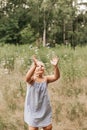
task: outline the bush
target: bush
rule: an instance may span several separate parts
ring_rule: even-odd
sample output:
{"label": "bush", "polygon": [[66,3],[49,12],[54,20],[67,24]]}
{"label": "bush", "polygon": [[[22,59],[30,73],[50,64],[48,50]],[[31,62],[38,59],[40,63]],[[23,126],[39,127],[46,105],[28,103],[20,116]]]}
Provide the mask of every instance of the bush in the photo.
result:
{"label": "bush", "polygon": [[25,28],[20,32],[21,36],[21,43],[31,43],[35,41],[35,38],[33,28],[32,30],[30,24],[28,24],[26,28]]}

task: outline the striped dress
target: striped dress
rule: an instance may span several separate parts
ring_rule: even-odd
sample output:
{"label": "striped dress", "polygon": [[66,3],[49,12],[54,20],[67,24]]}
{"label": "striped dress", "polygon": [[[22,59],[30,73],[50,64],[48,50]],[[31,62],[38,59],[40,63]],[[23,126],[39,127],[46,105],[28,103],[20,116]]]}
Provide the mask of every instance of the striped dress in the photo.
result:
{"label": "striped dress", "polygon": [[37,82],[35,81],[32,85],[28,84],[27,83],[27,88],[25,101],[24,112],[24,120],[29,126],[36,127],[45,127],[49,125],[50,124],[51,124],[52,117],[52,113],[51,109],[50,102],[47,89],[47,82],[45,81],[41,82]]}

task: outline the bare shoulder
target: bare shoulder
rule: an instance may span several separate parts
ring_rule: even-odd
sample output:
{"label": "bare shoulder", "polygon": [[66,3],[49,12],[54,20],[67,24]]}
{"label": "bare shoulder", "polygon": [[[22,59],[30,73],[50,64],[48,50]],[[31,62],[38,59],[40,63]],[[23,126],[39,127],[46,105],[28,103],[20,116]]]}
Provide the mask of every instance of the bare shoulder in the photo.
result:
{"label": "bare shoulder", "polygon": [[34,76],[32,76],[30,80],[26,83],[31,84],[35,81],[35,80]]}

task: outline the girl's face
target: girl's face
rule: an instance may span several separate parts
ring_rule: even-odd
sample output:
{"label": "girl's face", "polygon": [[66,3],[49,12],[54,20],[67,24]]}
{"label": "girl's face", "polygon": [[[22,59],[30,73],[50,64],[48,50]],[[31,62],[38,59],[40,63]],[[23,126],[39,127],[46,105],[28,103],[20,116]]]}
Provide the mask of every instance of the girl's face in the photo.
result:
{"label": "girl's face", "polygon": [[35,70],[35,74],[40,76],[41,74],[41,77],[44,73],[45,67],[44,69],[44,64],[39,64],[36,68]]}

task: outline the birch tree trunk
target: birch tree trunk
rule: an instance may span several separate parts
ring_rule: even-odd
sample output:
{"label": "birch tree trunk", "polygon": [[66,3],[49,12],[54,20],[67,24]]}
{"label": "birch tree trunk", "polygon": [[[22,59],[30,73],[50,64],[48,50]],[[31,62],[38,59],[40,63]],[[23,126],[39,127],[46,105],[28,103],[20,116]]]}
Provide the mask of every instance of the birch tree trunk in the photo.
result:
{"label": "birch tree trunk", "polygon": [[66,33],[65,23],[65,19],[63,22],[63,43],[66,44],[66,36],[65,31]]}
{"label": "birch tree trunk", "polygon": [[43,33],[43,47],[47,46],[46,45],[46,22],[45,13],[45,9],[44,12],[44,18],[43,22],[44,26]]}

